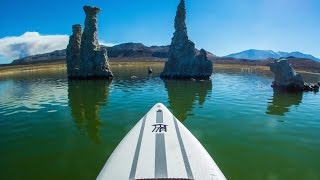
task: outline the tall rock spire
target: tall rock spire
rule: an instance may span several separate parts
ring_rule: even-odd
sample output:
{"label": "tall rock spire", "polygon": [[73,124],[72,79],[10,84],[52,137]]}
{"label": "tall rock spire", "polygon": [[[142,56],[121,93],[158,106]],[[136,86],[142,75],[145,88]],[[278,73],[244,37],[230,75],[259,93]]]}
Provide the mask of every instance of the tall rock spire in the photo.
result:
{"label": "tall rock spire", "polygon": [[180,4],[178,6],[176,14],[174,28],[175,26],[175,31],[178,33],[182,33],[187,34],[187,29],[185,21],[186,21],[186,14],[185,1],[183,0],[181,0]]}
{"label": "tall rock spire", "polygon": [[175,19],[175,25],[174,23],[175,30],[170,47],[169,54],[169,58],[165,65],[163,72],[160,75],[161,78],[174,79],[188,79],[192,78],[199,79],[207,79],[211,76],[213,69],[212,62],[208,60],[206,55],[206,51],[202,49],[199,55],[196,54],[195,47],[194,43],[188,39],[186,23],[186,14],[185,1],[181,0],[178,6]]}
{"label": "tall rock spire", "polygon": [[[84,6],[83,8],[86,15],[85,22],[85,27],[80,41],[77,39],[81,44],[79,55],[79,61],[76,66],[78,67],[76,75],[72,74],[69,74],[69,66],[68,69],[68,74],[69,78],[78,79],[94,79],[101,78],[105,79],[112,78],[113,75],[109,68],[109,63],[106,49],[101,49],[98,40],[98,34],[97,15],[100,11],[100,8],[89,6]],[[74,49],[74,45],[79,45],[77,44],[70,44],[69,42],[70,49]],[[71,39],[72,35],[70,38],[70,42],[74,42]],[[77,28],[77,33],[79,30]],[[81,28],[80,31],[81,33]]]}
{"label": "tall rock spire", "polygon": [[80,54],[81,42],[82,32],[82,28],[80,24],[76,24],[72,26],[73,32],[74,33],[70,36],[69,43],[66,50],[67,58],[67,71],[68,75],[70,78],[77,77],[79,68],[80,60]]}
{"label": "tall rock spire", "polygon": [[[98,38],[98,29],[97,14],[100,12],[100,8],[87,6],[84,6],[83,9],[86,15],[85,22],[85,26],[83,34],[82,39],[81,47],[84,49],[92,50],[98,50],[100,46],[99,47]],[[82,51],[83,54],[86,51]]]}
{"label": "tall rock spire", "polygon": [[81,62],[80,66],[81,78],[85,79],[96,78],[109,78],[113,76],[109,68],[109,63],[106,49],[100,49],[100,46],[98,42],[98,28],[97,15],[100,11],[100,8],[89,6],[84,6],[83,8],[85,12],[86,16],[85,21],[85,26],[81,42],[81,48],[80,52]]}

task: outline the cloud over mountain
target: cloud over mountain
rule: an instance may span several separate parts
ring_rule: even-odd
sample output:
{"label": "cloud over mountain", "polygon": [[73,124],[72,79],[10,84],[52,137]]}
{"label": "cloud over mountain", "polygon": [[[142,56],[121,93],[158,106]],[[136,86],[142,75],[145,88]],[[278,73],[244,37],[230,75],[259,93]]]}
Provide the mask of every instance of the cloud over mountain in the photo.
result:
{"label": "cloud over mountain", "polygon": [[32,55],[46,53],[51,52],[55,50],[61,49],[65,49],[68,43],[69,38],[68,35],[42,35],[37,32],[26,32],[20,36],[15,36],[5,37],[0,39],[0,56],[1,56],[6,59],[6,62],[0,62],[1,63],[8,63],[15,59],[21,58]]}
{"label": "cloud over mountain", "polygon": [[[43,54],[52,52],[56,50],[61,50],[66,48],[68,44],[69,39],[69,35],[43,35],[37,32],[26,32],[20,36],[12,36],[8,37],[0,38],[0,64],[9,63],[13,60],[39,54]],[[100,45],[111,46],[117,45],[116,44],[103,41],[99,39]]]}

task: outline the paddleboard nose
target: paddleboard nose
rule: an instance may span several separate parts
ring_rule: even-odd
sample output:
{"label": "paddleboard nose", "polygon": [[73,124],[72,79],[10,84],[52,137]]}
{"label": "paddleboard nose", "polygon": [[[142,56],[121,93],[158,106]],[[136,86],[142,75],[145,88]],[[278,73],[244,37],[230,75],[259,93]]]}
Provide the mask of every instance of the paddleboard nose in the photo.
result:
{"label": "paddleboard nose", "polygon": [[150,110],[132,129],[124,138],[111,155],[97,178],[97,179],[102,180],[115,179],[119,180],[148,179],[192,179],[211,180],[213,179],[222,180],[226,179],[217,165],[209,154],[195,137],[191,133],[168,109],[163,103],[157,103]]}

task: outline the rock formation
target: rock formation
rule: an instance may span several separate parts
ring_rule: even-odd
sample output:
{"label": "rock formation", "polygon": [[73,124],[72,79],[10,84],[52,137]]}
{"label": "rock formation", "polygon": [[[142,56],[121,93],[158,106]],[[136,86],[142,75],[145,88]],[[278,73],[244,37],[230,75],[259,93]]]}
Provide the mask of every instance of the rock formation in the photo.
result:
{"label": "rock formation", "polygon": [[211,76],[213,69],[212,62],[208,60],[206,55],[206,51],[202,49],[199,55],[196,55],[195,48],[195,44],[188,39],[186,23],[185,24],[186,17],[186,13],[185,4],[184,0],[181,1],[178,7],[175,19],[175,25],[174,23],[175,30],[170,47],[169,54],[169,58],[165,65],[164,69],[160,76],[161,78],[176,79],[188,79],[192,78],[197,79],[207,79]]}
{"label": "rock formation", "polygon": [[[70,42],[68,46],[69,51],[67,51],[68,62],[73,62],[69,64],[72,66],[68,66],[68,74],[70,78],[79,79],[87,79],[108,78],[112,78],[113,76],[112,72],[110,71],[109,66],[108,58],[106,49],[100,47],[98,40],[97,14],[101,11],[99,8],[88,6],[84,6],[84,10],[86,15],[85,23],[85,27],[81,39],[80,53],[79,55],[74,52],[78,47],[79,39],[75,44],[73,38],[78,38],[78,36],[75,37],[73,36],[70,37]],[[79,33],[79,26],[77,25],[74,30],[76,30],[76,35],[80,34]],[[78,62],[78,59],[72,59],[80,57],[78,64],[72,64]],[[74,69],[72,69],[77,66],[77,70]],[[73,74],[74,71],[77,74]]]}
{"label": "rock formation", "polygon": [[73,32],[74,33],[70,36],[69,43],[66,50],[67,58],[66,56],[67,62],[67,72],[69,77],[72,78],[77,77],[78,75],[79,66],[80,62],[80,52],[81,42],[82,32],[82,28],[80,24],[77,24],[72,26]]}
{"label": "rock formation", "polygon": [[276,60],[272,63],[270,65],[270,69],[275,75],[275,79],[272,86],[273,88],[282,90],[291,91],[304,91],[304,81],[302,75],[296,72],[290,64],[289,64],[287,59],[279,59],[281,60]]}

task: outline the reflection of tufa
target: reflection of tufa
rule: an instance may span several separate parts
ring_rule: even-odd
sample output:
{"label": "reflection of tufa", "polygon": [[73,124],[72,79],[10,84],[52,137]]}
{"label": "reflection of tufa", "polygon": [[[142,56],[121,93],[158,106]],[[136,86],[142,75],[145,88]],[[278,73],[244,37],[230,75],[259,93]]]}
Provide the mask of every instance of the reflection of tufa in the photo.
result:
{"label": "reflection of tufa", "polygon": [[109,89],[111,81],[100,80],[90,81],[85,81],[69,80],[68,83],[68,93],[69,105],[71,112],[71,116],[80,132],[84,132],[96,145],[101,143],[100,131],[103,126],[102,120],[100,115],[101,113],[101,109],[108,103],[109,95]]}
{"label": "reflection of tufa", "polygon": [[154,126],[154,128],[152,132],[157,132],[161,133],[162,131],[167,132],[167,126],[169,125],[161,124],[156,124],[151,126]]}

